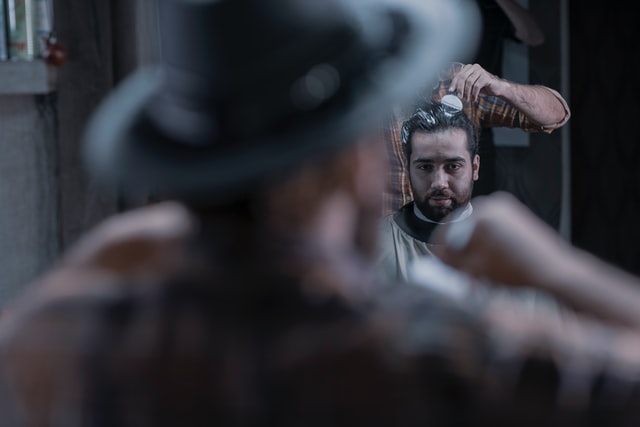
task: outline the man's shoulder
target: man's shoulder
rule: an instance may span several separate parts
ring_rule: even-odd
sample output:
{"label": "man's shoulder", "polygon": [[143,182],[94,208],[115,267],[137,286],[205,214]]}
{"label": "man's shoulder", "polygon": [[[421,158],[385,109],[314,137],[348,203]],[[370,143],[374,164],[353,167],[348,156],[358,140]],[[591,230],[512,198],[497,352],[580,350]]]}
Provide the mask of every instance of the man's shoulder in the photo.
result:
{"label": "man's shoulder", "polygon": [[385,229],[393,227],[395,223],[395,218],[398,214],[398,211],[393,211],[395,212],[388,213],[384,215],[380,218],[379,224],[381,228]]}
{"label": "man's shoulder", "polygon": [[398,228],[399,224],[398,224],[404,214],[404,210],[406,206],[414,202],[410,202],[399,209],[387,214],[383,215],[380,220],[379,223],[380,228],[384,231],[389,231],[393,229]]}

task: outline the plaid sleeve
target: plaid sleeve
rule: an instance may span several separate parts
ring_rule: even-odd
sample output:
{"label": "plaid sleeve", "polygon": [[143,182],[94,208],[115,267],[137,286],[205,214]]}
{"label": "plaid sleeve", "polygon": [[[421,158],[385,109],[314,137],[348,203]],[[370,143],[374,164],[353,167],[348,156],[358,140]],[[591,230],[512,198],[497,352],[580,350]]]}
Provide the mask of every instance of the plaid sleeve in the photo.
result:
{"label": "plaid sleeve", "polygon": [[544,126],[534,123],[530,120],[526,116],[513,106],[499,97],[485,95],[481,95],[474,107],[475,112],[469,113],[474,119],[474,123],[483,128],[501,127],[512,128],[519,128],[526,132],[540,132],[549,133],[563,125],[569,120],[570,114],[565,100],[555,91],[548,89],[561,101],[565,109],[565,115],[561,121],[551,126]]}
{"label": "plaid sleeve", "polygon": [[388,168],[386,172],[386,181],[383,193],[383,216],[399,210],[405,204],[413,200],[413,197],[409,180],[407,174],[407,166],[400,135],[401,135],[402,118],[394,114],[388,120],[384,128],[384,137],[388,159]]}

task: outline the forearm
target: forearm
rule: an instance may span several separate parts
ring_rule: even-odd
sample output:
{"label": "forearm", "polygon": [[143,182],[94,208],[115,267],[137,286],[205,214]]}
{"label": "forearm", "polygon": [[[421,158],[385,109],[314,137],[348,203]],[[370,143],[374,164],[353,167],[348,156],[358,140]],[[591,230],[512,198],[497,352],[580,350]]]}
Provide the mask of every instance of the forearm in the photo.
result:
{"label": "forearm", "polygon": [[570,244],[548,225],[542,221],[510,194],[497,192],[489,196],[477,198],[474,204],[474,215],[472,220],[453,224],[446,227],[440,226],[433,232],[433,238],[446,243],[437,248],[435,255],[451,266],[479,278],[510,286],[526,286],[543,290],[576,309],[606,320],[633,327],[636,331],[640,331],[640,279],[622,269]]}
{"label": "forearm", "polygon": [[580,311],[597,316],[605,320],[632,327],[636,330],[640,330],[640,278],[636,277],[617,267],[610,264],[587,252],[575,249],[561,262],[546,269],[540,281],[539,286]]}
{"label": "forearm", "polygon": [[571,115],[567,104],[558,93],[544,86],[538,85],[524,85],[516,83],[503,79],[499,79],[491,84],[491,92],[511,104],[533,122],[542,126],[552,128],[557,127],[565,123]]}

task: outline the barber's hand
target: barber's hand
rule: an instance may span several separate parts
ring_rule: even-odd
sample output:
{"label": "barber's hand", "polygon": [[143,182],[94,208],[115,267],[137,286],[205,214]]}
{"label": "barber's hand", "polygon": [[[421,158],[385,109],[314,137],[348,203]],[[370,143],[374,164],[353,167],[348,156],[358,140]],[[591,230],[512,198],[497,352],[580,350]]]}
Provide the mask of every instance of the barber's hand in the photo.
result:
{"label": "barber's hand", "polygon": [[455,92],[462,100],[469,102],[473,102],[477,100],[480,93],[487,95],[501,96],[505,85],[509,84],[509,82],[490,73],[478,64],[466,64],[462,69],[453,76],[449,89],[449,91]]}
{"label": "barber's hand", "polygon": [[186,209],[174,202],[163,202],[157,204],[128,211],[108,218],[87,232],[66,252],[57,265],[35,280],[22,296],[26,303],[25,307],[54,299],[109,293],[132,287],[153,285],[175,272],[183,269],[188,260],[183,247],[191,237],[196,223]]}
{"label": "barber's hand", "polygon": [[477,277],[508,285],[528,285],[544,287],[547,283],[575,264],[574,250],[562,238],[558,233],[537,217],[509,193],[495,193],[491,195],[474,199],[474,212],[471,219],[445,227],[441,226],[435,231],[432,240],[444,242],[434,248],[434,252],[443,262]]}
{"label": "barber's hand", "polygon": [[173,202],[163,202],[157,204],[136,209],[108,218],[84,235],[71,249],[63,259],[63,266],[80,266],[113,271],[119,274],[135,274],[147,271],[153,275],[178,263],[181,246],[194,227],[192,218],[182,206]]}

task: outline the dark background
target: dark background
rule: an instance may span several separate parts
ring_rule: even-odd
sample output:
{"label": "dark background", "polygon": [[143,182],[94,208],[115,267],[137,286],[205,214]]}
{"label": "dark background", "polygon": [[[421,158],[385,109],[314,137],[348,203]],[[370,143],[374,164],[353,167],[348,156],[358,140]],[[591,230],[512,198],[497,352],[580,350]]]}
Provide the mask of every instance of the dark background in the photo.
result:
{"label": "dark background", "polygon": [[601,2],[570,1],[570,33],[571,37],[570,74],[571,91],[570,102],[574,114],[570,122],[571,139],[572,241],[577,245],[640,275],[640,137],[638,99],[640,95],[640,65],[638,60],[640,35],[639,14],[629,7],[620,7],[621,2],[611,3],[611,7],[604,7]]}
{"label": "dark background", "polygon": [[[531,65],[530,78],[532,83],[546,84],[561,91],[572,109],[572,117],[567,125],[569,153],[569,186],[563,190],[562,176],[563,170],[561,133],[532,136],[531,148],[504,148],[499,156],[510,160],[502,173],[512,177],[505,186],[511,190],[552,226],[559,228],[564,196],[569,204],[569,238],[576,245],[626,269],[640,274],[640,134],[637,99],[640,95],[637,41],[640,37],[637,12],[623,7],[606,7],[600,2],[545,0],[530,0],[529,7],[543,26],[547,39],[544,46],[530,50]],[[79,168],[76,157],[78,136],[87,116],[98,99],[148,55],[148,48],[136,41],[135,27],[140,32],[149,31],[148,22],[133,17],[149,7],[151,1],[111,0],[56,0],[57,23],[60,39],[66,43],[70,53],[70,61],[60,72],[59,106],[62,182],[62,218],[63,246],[76,238],[80,231],[118,206],[95,193]],[[566,83],[561,78],[563,70],[569,74]]]}
{"label": "dark background", "polygon": [[[640,135],[636,97],[640,96],[637,41],[640,37],[638,14],[613,2],[609,8],[601,3],[572,0],[529,0],[529,7],[541,23],[547,38],[544,45],[530,50],[530,83],[544,84],[559,90],[567,99],[572,110],[572,118],[564,128],[549,135],[532,135],[529,147],[503,147],[498,154],[498,166],[502,165],[502,184],[532,208],[535,212],[577,246],[640,276]],[[88,229],[107,216],[124,208],[120,200],[106,195],[88,177],[80,158],[82,136],[88,119],[97,105],[123,77],[153,56],[151,14],[153,0],[55,0],[55,31],[68,53],[68,62],[58,70],[56,92],[46,96],[5,98],[3,114],[23,114],[17,107],[22,104],[41,126],[46,148],[24,152],[46,166],[33,186],[45,188],[50,201],[47,208],[24,226],[36,230],[46,223],[51,232],[36,234],[41,253],[25,252],[24,257],[37,258],[37,268],[26,267],[12,275],[5,274],[1,287],[6,299],[24,285],[24,278],[36,276],[55,261],[58,255]],[[40,139],[25,138],[10,145],[28,148]],[[24,239],[24,232],[7,229],[8,239]],[[17,191],[9,186],[2,191]]]}
{"label": "dark background", "polygon": [[[515,194],[549,224],[561,231],[561,216],[566,214],[564,235],[575,245],[636,274],[640,274],[640,154],[640,135],[638,108],[640,65],[638,60],[640,33],[636,11],[622,7],[605,7],[602,2],[566,1],[567,9],[562,9],[563,1],[529,0],[529,8],[543,27],[547,39],[542,46],[529,49],[530,67],[530,83],[545,84],[560,91],[566,98],[572,111],[572,117],[566,126],[550,135],[532,135],[529,147],[499,147],[497,156],[499,186]],[[567,153],[562,154],[564,140]]]}
{"label": "dark background", "polygon": [[[576,245],[626,269],[640,274],[640,134],[638,106],[640,71],[637,42],[640,37],[638,14],[616,2],[607,7],[601,2],[545,0],[529,0],[529,7],[542,24],[548,38],[543,47],[531,49],[531,82],[546,84],[561,91],[568,101],[573,113],[566,134],[570,155],[567,188],[563,189],[562,134],[533,136],[530,149],[505,148],[501,155],[522,163],[519,171],[504,170],[505,174],[520,177],[512,180],[511,189],[551,225],[558,227],[563,208],[562,197],[569,202],[569,238]],[[148,53],[133,32],[136,27],[143,33],[149,30],[145,22],[132,17],[149,7],[150,1],[114,0],[56,0],[59,34],[70,50],[70,63],[61,70],[59,96],[61,159],[65,175],[61,184],[68,195],[63,202],[63,225],[67,243],[76,238],[79,231],[109,210],[116,209],[110,200],[103,200],[93,193],[74,157],[78,133],[92,106],[108,89],[137,65]],[[562,71],[567,72],[567,82],[561,80]]]}

